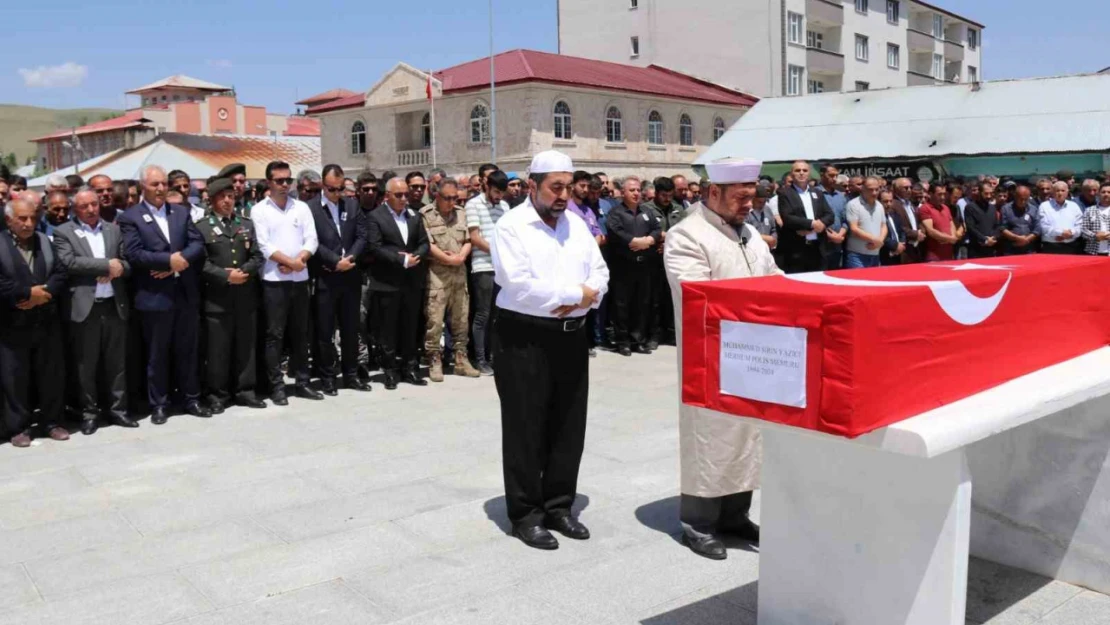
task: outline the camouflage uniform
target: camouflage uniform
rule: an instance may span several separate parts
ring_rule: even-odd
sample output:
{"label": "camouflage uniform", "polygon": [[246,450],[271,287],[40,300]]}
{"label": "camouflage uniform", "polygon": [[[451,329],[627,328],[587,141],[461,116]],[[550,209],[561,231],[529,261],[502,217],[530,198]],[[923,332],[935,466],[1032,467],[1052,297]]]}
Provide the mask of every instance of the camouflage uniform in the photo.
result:
{"label": "camouflage uniform", "polygon": [[[455,373],[467,377],[479,377],[479,372],[471,366],[467,358],[469,298],[467,287],[467,269],[465,263],[458,266],[449,266],[438,263],[429,255],[428,295],[426,309],[426,326],[425,349],[431,363],[430,380],[442,382],[442,350],[440,344],[442,338],[445,312],[449,310],[455,360]],[[443,252],[458,254],[470,240],[464,210],[457,207],[447,219],[441,216],[434,203],[424,207],[420,211],[430,242]]]}

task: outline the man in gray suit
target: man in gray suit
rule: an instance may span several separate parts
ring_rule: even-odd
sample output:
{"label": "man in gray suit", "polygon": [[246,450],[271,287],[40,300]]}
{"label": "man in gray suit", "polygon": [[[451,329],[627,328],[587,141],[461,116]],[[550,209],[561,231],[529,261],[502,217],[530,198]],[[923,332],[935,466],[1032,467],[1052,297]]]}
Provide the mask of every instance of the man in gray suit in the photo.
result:
{"label": "man in gray suit", "polygon": [[94,191],[82,190],[75,195],[73,202],[74,218],[54,230],[54,245],[59,262],[66,268],[68,279],[67,307],[72,351],[78,377],[80,405],[83,415],[82,432],[89,436],[96,431],[100,412],[98,378],[102,377],[110,392],[110,405],[106,407],[111,422],[122,427],[138,427],[137,423],[127,416],[126,362],[129,308],[126,278],[130,275],[130,265],[122,256],[122,239],[119,226],[101,219],[98,199]]}

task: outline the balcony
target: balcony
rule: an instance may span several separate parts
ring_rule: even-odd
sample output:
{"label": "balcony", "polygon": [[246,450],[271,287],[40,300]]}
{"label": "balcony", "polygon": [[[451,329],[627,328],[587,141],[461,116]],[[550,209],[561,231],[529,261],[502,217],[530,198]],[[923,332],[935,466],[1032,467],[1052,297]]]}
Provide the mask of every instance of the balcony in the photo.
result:
{"label": "balcony", "polygon": [[807,71],[812,74],[844,74],[844,58],[842,54],[812,47],[807,49],[806,53],[807,57]]}
{"label": "balcony", "polygon": [[402,167],[411,167],[426,166],[431,164],[431,151],[428,149],[422,149],[418,150],[397,151],[397,166]]}
{"label": "balcony", "polygon": [[963,45],[957,42],[946,40],[944,43],[944,56],[947,62],[963,62],[965,57],[965,50]]}
{"label": "balcony", "polygon": [[941,82],[932,76],[926,73],[917,72],[912,70],[907,70],[907,86],[937,85]]}
{"label": "balcony", "polygon": [[840,2],[832,2],[828,0],[806,0],[806,20],[812,23],[833,26],[842,26],[844,22],[843,7]]}
{"label": "balcony", "polygon": [[931,53],[935,50],[935,39],[932,34],[910,28],[907,32],[907,46],[910,51],[927,51]]}

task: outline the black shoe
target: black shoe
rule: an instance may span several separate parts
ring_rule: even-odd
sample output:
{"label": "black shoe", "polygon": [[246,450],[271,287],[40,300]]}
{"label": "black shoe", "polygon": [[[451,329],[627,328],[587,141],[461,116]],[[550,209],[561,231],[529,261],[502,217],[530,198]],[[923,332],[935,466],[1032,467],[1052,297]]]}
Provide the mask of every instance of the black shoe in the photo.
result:
{"label": "black shoe", "polygon": [[151,412],[151,422],[156,425],[161,425],[166,423],[168,418],[165,407],[154,407]]}
{"label": "black shoe", "polygon": [[[652,352],[650,348],[643,344],[637,344],[632,351],[637,354],[650,355]],[[622,353],[623,356],[623,350]]]}
{"label": "black shoe", "polygon": [[239,395],[234,400],[235,405],[252,408],[253,409],[264,409],[267,407],[265,402],[252,395]]}
{"label": "black shoe", "polygon": [[342,386],[346,389],[368,392],[372,390],[371,385],[367,382],[357,377],[351,378],[345,378]]}
{"label": "black shoe", "polygon": [[287,406],[289,403],[286,394],[283,392],[273,392],[270,398],[273,404],[277,406]]}
{"label": "black shoe", "polygon": [[621,356],[630,357],[632,354],[632,350],[627,346],[620,346],[617,351]]}
{"label": "black shoe", "polygon": [[391,371],[387,371],[384,375],[384,385],[387,390],[393,390],[397,389],[398,385],[399,379],[396,373]]}
{"label": "black shoe", "polygon": [[191,401],[186,404],[185,412],[190,415],[201,418],[208,418],[212,416],[212,412],[197,401]]}
{"label": "black shoe", "polygon": [[482,376],[494,376],[494,370],[486,360],[479,359],[477,363],[473,366],[479,371]]}
{"label": "black shoe", "polygon": [[109,419],[111,423],[117,426],[128,428],[139,428],[139,423],[126,415],[111,415]]}
{"label": "black shoe", "polygon": [[208,402],[208,408],[213,415],[218,414],[222,414],[225,410],[225,406],[223,402],[217,399],[213,399]]}
{"label": "black shoe", "polygon": [[85,435],[92,435],[97,431],[98,427],[98,422],[96,418],[89,419],[83,419],[81,425],[81,432]]}
{"label": "black shoe", "polygon": [[589,530],[579,521],[568,515],[552,517],[545,519],[544,526],[549,529],[556,531],[569,538],[577,540],[587,540],[590,536]]}
{"label": "black shoe", "polygon": [[647,341],[646,347],[648,350],[653,351],[657,350],[659,347],[659,342],[655,340]]}
{"label": "black shoe", "polygon": [[370,376],[371,371],[368,364],[360,364],[358,367],[357,376],[362,380],[367,381],[370,379],[371,375]]}
{"label": "black shoe", "polygon": [[299,398],[313,400],[323,400],[324,396],[320,393],[311,389],[305,385],[295,385],[293,395]]}
{"label": "black shoe", "polygon": [[682,543],[697,555],[714,560],[725,560],[727,557],[727,552],[723,543],[719,540],[711,536],[699,538],[690,538],[685,532],[682,537]]}
{"label": "black shoe", "polygon": [[334,379],[325,378],[321,383],[321,389],[324,394],[330,396],[338,396],[338,391],[336,387]]}
{"label": "black shoe", "polygon": [[722,527],[720,530],[721,533],[738,538],[754,545],[758,545],[760,540],[760,527],[747,518],[742,524],[736,527]]}
{"label": "black shoe", "polygon": [[414,367],[405,371],[401,375],[401,381],[416,386],[428,386],[428,381],[420,377]]}
{"label": "black shoe", "polygon": [[596,358],[597,354],[597,352],[596,348],[592,347],[590,348],[589,349],[588,354],[590,358]]}
{"label": "black shoe", "polygon": [[514,527],[512,535],[517,538],[530,547],[543,550],[556,550],[559,546],[558,541],[548,530],[541,526],[527,526],[523,527]]}

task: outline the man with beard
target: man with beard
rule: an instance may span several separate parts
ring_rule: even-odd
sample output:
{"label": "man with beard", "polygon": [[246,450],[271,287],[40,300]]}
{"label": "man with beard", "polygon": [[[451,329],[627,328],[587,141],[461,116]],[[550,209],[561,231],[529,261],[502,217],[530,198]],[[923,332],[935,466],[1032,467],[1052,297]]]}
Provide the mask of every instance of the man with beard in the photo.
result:
{"label": "man with beard", "polygon": [[[680,510],[684,543],[696,554],[720,561],[728,556],[718,533],[729,533],[749,542],[759,543],[759,529],[748,517],[753,491],[759,485],[762,449],[758,428],[734,417],[680,404],[681,501]],[[745,223],[753,204],[761,162],[749,159],[722,159],[705,165],[711,183],[703,192],[703,202],[691,206],[685,219],[670,231],[665,246],[664,261],[674,303],[681,379],[682,305],[682,282],[782,275],[766,243],[755,229]]]}
{"label": "man with beard", "polygon": [[510,209],[514,208],[524,202],[526,198],[523,181],[513,172],[508,175],[508,188],[504,200],[508,205]]}
{"label": "man with beard", "polygon": [[589,539],[589,530],[572,516],[586,427],[589,381],[589,362],[585,315],[600,304],[610,278],[595,239],[579,216],[566,213],[574,169],[570,157],[554,150],[536,154],[529,171],[529,200],[500,219],[490,246],[495,278],[501,289],[496,302],[500,311],[495,330],[495,380],[501,406],[502,444],[506,507],[513,535],[532,548],[549,550],[559,547],[549,528],[575,540]]}
{"label": "man with beard", "polygon": [[46,208],[43,222],[45,226],[42,230],[52,241],[54,229],[65,223],[69,219],[70,207],[70,201],[68,196],[64,192],[58,191],[53,191],[48,194],[46,201]]}

